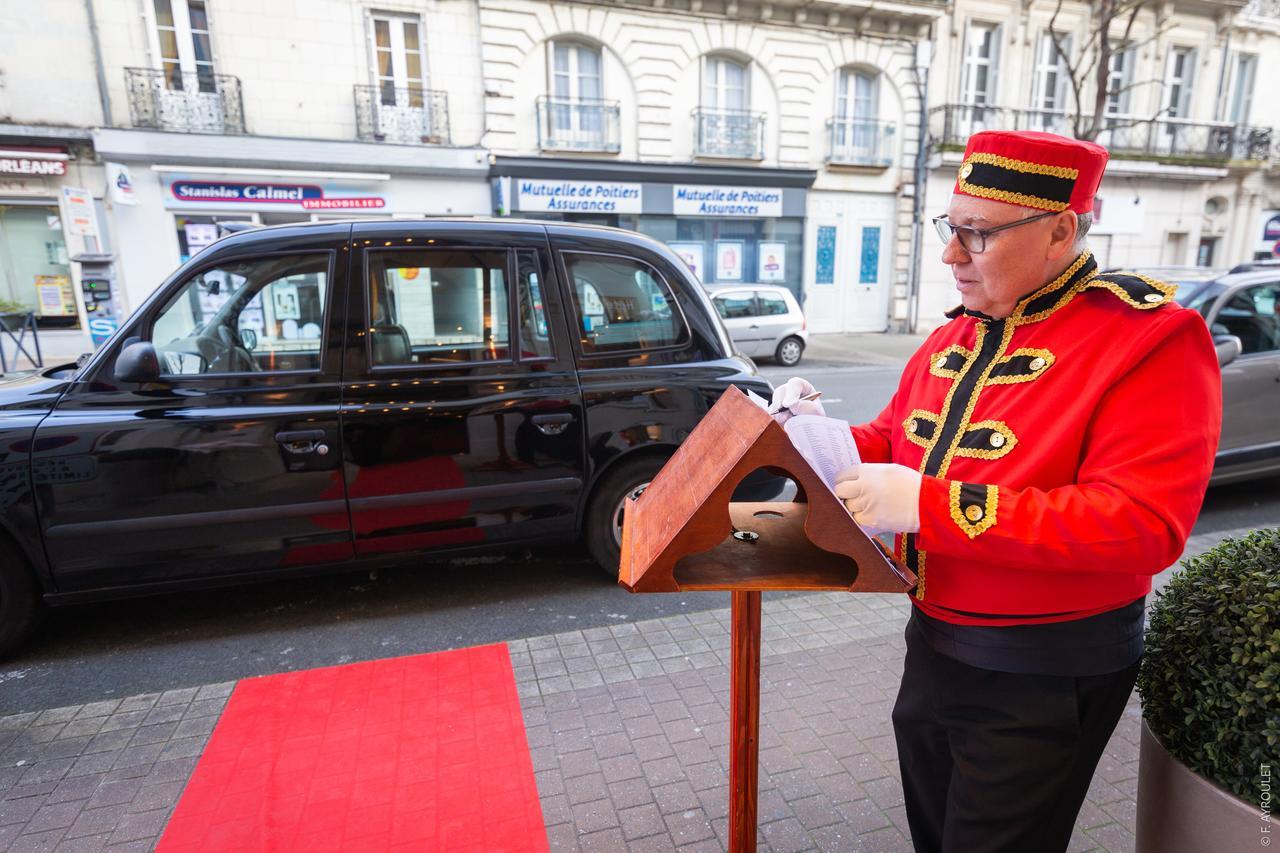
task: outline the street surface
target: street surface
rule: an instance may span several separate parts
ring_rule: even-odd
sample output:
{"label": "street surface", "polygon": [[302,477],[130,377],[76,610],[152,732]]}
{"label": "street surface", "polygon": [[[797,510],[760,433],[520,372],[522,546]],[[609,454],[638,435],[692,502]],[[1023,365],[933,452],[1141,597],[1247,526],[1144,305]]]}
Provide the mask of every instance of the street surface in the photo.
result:
{"label": "street surface", "polygon": [[[575,547],[545,548],[503,556],[403,566],[371,574],[364,572],[56,609],[28,649],[0,664],[0,715],[293,670],[475,645],[725,607],[728,599],[722,594],[630,595],[614,584]],[[860,423],[876,415],[893,393],[901,367],[848,365],[805,360],[795,371],[766,366],[761,371],[776,385],[792,375],[804,376],[821,389],[826,413]],[[1224,533],[1275,524],[1280,515],[1280,480],[1274,479],[1211,490],[1189,550],[1202,550]]]}

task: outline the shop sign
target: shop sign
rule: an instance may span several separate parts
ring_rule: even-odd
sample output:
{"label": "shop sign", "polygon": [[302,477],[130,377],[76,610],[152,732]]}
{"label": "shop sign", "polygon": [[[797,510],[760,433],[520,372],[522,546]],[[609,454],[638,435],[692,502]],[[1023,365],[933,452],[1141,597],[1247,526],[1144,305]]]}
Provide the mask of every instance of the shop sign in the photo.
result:
{"label": "shop sign", "polygon": [[63,205],[63,219],[68,233],[79,236],[96,238],[99,233],[92,195],[86,188],[63,187],[61,192]]}
{"label": "shop sign", "polygon": [[641,185],[636,183],[612,183],[571,180],[544,180],[518,179],[517,186],[518,209],[527,212],[548,212],[567,213],[580,212],[603,213],[642,213],[642,198]]}
{"label": "shop sign", "polygon": [[118,163],[108,162],[105,164],[108,193],[114,203],[125,205],[136,205],[137,201],[131,174],[127,166]]}
{"label": "shop sign", "polygon": [[42,317],[65,316],[75,316],[77,312],[74,294],[70,277],[66,275],[47,275],[39,274],[34,276],[38,302],[37,312]]}
{"label": "shop sign", "polygon": [[0,174],[48,176],[64,176],[66,172],[66,163],[69,158],[66,152],[58,149],[0,149]]}
{"label": "shop sign", "polygon": [[1280,214],[1276,214],[1267,220],[1263,228],[1263,240],[1280,240]]}
{"label": "shop sign", "polygon": [[352,190],[328,184],[293,184],[269,182],[240,182],[209,180],[196,180],[174,177],[164,179],[166,206],[171,208],[216,207],[224,205],[241,207],[250,206],[279,206],[305,210],[333,210],[380,209],[387,206],[386,197],[358,195]]}
{"label": "shop sign", "polygon": [[727,187],[696,185],[674,185],[672,189],[673,195],[673,213],[677,216],[748,217],[778,218],[782,216],[782,190],[773,188]]}

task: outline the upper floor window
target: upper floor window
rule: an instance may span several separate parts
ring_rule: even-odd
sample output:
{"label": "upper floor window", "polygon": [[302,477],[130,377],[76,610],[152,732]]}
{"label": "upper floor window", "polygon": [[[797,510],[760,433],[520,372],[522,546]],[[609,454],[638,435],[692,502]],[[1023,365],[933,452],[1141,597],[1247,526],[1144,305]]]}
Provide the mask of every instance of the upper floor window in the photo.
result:
{"label": "upper floor window", "polygon": [[1135,52],[1133,45],[1114,44],[1111,49],[1107,82],[1107,93],[1105,105],[1106,115],[1126,115],[1130,112],[1131,96],[1134,76]]}
{"label": "upper floor window", "polygon": [[1169,54],[1166,67],[1165,82],[1164,115],[1170,118],[1187,118],[1190,114],[1195,65],[1195,49],[1186,47],[1173,47]]}
{"label": "upper floor window", "polygon": [[154,0],[155,32],[158,54],[167,88],[177,90],[188,90],[212,93],[216,91],[207,12],[204,0]]}
{"label": "upper floor window", "polygon": [[557,99],[572,100],[597,100],[603,98],[601,51],[587,45],[570,42],[555,42],[552,46],[552,93]]}
{"label": "upper floor window", "polygon": [[546,148],[589,150],[616,150],[618,142],[618,107],[603,100],[602,54],[599,49],[585,44],[569,41],[556,41],[550,45],[550,97],[539,103],[539,110],[546,113],[540,117],[540,146]]}
{"label": "upper floor window", "polygon": [[1231,122],[1238,125],[1250,123],[1253,93],[1255,85],[1258,57],[1253,54],[1241,53],[1237,57],[1234,74],[1230,112],[1228,117]]}
{"label": "upper floor window", "polygon": [[838,118],[857,122],[873,121],[878,118],[879,106],[879,95],[878,76],[863,70],[851,69],[843,69],[840,73],[836,106]]}
{"label": "upper floor window", "polygon": [[961,102],[973,106],[993,106],[995,100],[999,58],[1000,27],[996,25],[976,22],[969,25],[966,36]]}
{"label": "upper floor window", "polygon": [[419,108],[423,107],[426,75],[419,18],[378,14],[372,17],[372,38],[373,80],[379,91],[379,101],[386,106],[406,106]]}
{"label": "upper floor window", "polygon": [[722,57],[708,57],[705,61],[703,79],[702,108],[725,111],[745,111],[749,109],[750,99],[748,70],[746,66],[728,58]]}
{"label": "upper floor window", "polygon": [[1052,112],[1063,112],[1066,108],[1068,84],[1068,72],[1066,58],[1062,51],[1070,51],[1070,36],[1046,31],[1041,34],[1037,48],[1033,90],[1032,108],[1037,111]]}

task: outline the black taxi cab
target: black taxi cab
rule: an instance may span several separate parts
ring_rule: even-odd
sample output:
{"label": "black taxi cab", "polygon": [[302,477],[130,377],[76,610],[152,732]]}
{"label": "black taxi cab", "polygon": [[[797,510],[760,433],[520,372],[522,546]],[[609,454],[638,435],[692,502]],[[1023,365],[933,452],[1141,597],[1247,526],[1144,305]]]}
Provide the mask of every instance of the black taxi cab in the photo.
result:
{"label": "black taxi cab", "polygon": [[[28,634],[43,605],[273,577],[537,542],[582,539],[601,566],[616,572],[624,498],[647,483],[730,383],[768,396],[770,388],[749,360],[736,354],[705,293],[667,246],[635,233],[580,225],[493,220],[417,220],[318,223],[258,229],[225,237],[183,265],[88,360],[0,382],[0,654]],[[739,499],[768,499],[784,482],[761,471],[741,483]]]}

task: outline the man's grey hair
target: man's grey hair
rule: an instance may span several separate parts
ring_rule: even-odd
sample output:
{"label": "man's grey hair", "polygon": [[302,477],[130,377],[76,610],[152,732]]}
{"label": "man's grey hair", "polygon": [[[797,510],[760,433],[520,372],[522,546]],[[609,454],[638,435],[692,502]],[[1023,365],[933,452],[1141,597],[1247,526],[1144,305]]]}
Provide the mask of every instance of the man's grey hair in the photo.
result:
{"label": "man's grey hair", "polygon": [[1087,249],[1087,236],[1094,221],[1094,217],[1092,212],[1077,214],[1077,230],[1074,244],[1074,248],[1077,253],[1082,252]]}

